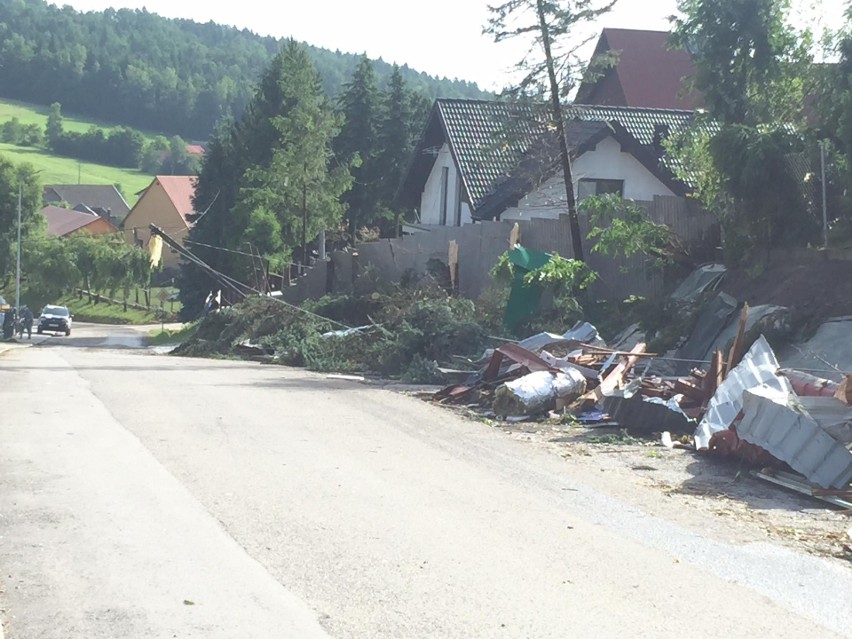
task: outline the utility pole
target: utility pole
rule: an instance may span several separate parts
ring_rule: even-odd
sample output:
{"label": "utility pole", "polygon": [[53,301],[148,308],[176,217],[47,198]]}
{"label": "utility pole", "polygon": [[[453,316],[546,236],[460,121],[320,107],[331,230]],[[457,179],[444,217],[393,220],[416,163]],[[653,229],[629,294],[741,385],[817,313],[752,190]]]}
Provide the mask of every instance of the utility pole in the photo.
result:
{"label": "utility pole", "polygon": [[16,271],[16,291],[15,306],[16,314],[19,313],[20,305],[21,271],[21,237],[22,215],[22,192],[23,184],[22,180],[19,184],[19,190],[17,208],[17,248]]}
{"label": "utility pole", "polygon": [[824,243],[824,250],[828,250],[828,232],[827,209],[826,181],[825,174],[825,140],[820,140],[819,144],[820,146],[821,174],[822,206],[823,227]]}

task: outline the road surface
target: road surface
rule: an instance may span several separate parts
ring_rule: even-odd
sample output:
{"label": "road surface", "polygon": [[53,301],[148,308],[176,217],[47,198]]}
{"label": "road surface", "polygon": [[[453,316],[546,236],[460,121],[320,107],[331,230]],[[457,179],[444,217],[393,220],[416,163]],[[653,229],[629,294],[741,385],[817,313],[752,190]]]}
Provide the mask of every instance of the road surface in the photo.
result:
{"label": "road surface", "polygon": [[75,325],[75,334],[0,354],[0,580],[7,637],[14,639],[76,637],[366,638],[763,637],[852,637],[852,571],[847,566],[766,543],[741,544],[714,536],[697,521],[688,525],[663,519],[607,492],[599,478],[565,460],[479,424],[400,394],[300,371],[251,363],[156,356],[137,348],[139,333],[129,329]]}

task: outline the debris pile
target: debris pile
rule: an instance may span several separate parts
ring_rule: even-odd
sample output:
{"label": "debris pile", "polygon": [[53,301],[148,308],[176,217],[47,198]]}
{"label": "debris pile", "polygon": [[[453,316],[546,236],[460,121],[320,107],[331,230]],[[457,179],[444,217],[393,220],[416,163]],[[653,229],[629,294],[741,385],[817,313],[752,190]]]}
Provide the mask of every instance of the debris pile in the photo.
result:
{"label": "debris pile", "polygon": [[[622,382],[638,362],[655,356],[646,352],[645,343],[636,344],[631,351],[620,351],[608,348],[592,325],[583,321],[564,334],[541,333],[516,343],[507,343],[485,354],[482,368],[462,383],[449,386],[436,393],[435,399],[440,402],[473,405],[493,411],[495,415],[511,417],[533,416],[551,411],[573,409],[579,411],[590,408],[601,402],[604,396],[622,387]],[[659,395],[665,394],[660,386]]]}
{"label": "debris pile", "polygon": [[482,369],[461,383],[448,386],[434,395],[434,401],[446,404],[460,404],[486,415],[519,421],[545,415],[571,414],[583,426],[615,425],[646,435],[662,433],[663,441],[672,447],[672,433],[691,434],[693,449],[723,456],[735,456],[759,468],[755,475],[852,509],[852,375],[838,383],[795,370],[782,370],[766,338],[760,334],[745,353],[749,308],[744,305],[728,352],[716,349],[707,368],[692,368],[686,376],[663,376],[653,372],[655,362],[668,358],[647,352],[645,343],[635,343],[629,351],[607,348],[593,326],[583,322],[562,335],[543,333],[516,343],[505,344],[484,356]]}
{"label": "debris pile", "polygon": [[342,373],[374,373],[385,376],[397,376],[414,383],[446,383],[436,362],[449,362],[453,355],[474,355],[486,345],[485,333],[478,320],[474,304],[468,300],[451,296],[439,287],[427,284],[414,288],[394,287],[367,295],[354,294],[325,297],[316,301],[308,301],[297,309],[265,297],[258,296],[205,316],[194,335],[174,351],[175,355],[192,356],[236,357],[286,365],[303,366],[318,371]]}

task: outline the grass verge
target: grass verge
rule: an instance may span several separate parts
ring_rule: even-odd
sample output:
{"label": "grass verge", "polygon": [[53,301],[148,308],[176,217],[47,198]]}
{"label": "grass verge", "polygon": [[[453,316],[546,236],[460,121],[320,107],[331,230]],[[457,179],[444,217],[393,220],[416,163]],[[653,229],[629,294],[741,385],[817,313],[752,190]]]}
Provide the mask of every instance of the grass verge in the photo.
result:
{"label": "grass verge", "polygon": [[156,329],[149,334],[147,345],[154,346],[177,345],[190,338],[194,335],[198,327],[198,322],[194,322],[185,325],[179,329],[175,330],[165,329]]}
{"label": "grass verge", "polygon": [[128,324],[141,325],[175,321],[175,315],[152,309],[148,310],[137,309],[129,306],[125,312],[123,304],[114,304],[103,301],[99,303],[90,302],[86,295],[81,299],[75,295],[70,295],[60,300],[59,304],[67,306],[76,321],[111,324]]}

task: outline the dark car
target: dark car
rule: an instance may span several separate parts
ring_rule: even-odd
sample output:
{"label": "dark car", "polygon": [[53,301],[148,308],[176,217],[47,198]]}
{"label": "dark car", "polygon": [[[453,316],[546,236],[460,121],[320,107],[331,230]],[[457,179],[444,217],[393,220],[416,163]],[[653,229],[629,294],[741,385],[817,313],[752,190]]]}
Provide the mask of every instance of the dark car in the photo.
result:
{"label": "dark car", "polygon": [[38,320],[37,333],[40,334],[47,331],[54,332],[62,332],[67,336],[71,335],[72,317],[67,307],[61,306],[48,305],[44,307]]}

